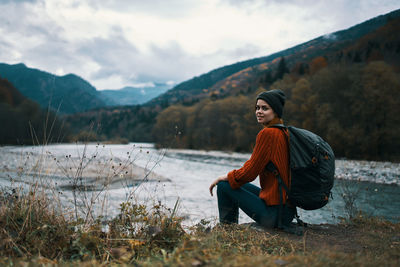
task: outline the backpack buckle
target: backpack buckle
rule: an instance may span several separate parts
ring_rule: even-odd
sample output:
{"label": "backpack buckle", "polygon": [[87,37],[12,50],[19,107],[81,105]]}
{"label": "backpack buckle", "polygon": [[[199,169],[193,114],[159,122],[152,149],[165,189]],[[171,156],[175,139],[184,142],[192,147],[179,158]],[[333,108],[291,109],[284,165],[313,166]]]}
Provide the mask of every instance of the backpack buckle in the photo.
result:
{"label": "backpack buckle", "polygon": [[317,164],[318,161],[316,157],[313,157],[311,160],[314,165]]}

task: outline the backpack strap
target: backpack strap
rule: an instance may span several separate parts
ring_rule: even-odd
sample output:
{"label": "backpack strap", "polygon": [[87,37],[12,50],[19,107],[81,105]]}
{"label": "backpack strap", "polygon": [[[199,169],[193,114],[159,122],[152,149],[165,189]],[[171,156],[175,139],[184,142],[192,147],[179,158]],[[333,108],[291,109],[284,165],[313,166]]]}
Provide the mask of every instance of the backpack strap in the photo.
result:
{"label": "backpack strap", "polygon": [[[301,235],[303,234],[303,230],[299,228],[295,227],[285,226],[282,223],[283,201],[283,197],[282,186],[289,196],[290,191],[288,187],[283,180],[280,175],[276,167],[272,161],[270,161],[266,166],[266,170],[274,174],[278,182],[279,193],[280,197],[280,202],[278,214],[278,228],[286,232],[292,233],[294,234]],[[302,227],[307,227],[307,223],[303,222],[300,218],[297,212],[297,207],[293,207],[295,208],[295,217],[297,222],[297,226]]]}
{"label": "backpack strap", "polygon": [[[274,174],[278,182],[278,186],[280,198],[279,210],[278,215],[278,228],[282,229],[283,228],[282,223],[283,202],[283,193],[282,186],[285,191],[286,191],[287,195],[291,192],[290,191],[288,187],[283,180],[280,175],[278,170],[272,161],[269,161],[265,168],[268,171]],[[297,215],[297,211],[296,209],[296,213]]]}
{"label": "backpack strap", "polygon": [[281,123],[277,124],[274,124],[267,127],[283,128],[287,128],[288,127],[283,124],[279,124]]}
{"label": "backpack strap", "polygon": [[279,185],[284,188],[287,194],[291,193],[288,187],[281,177],[278,170],[275,165],[272,161],[269,161],[267,165],[266,166],[266,170],[273,173],[276,178],[277,178],[278,182]]}
{"label": "backpack strap", "polygon": [[[273,173],[276,178],[278,182],[278,186],[280,198],[279,210],[278,215],[278,228],[283,229],[282,221],[283,203],[283,193],[282,186],[288,195],[290,191],[289,192],[288,184],[287,186],[281,177],[278,170],[272,161],[271,161],[266,165],[265,169],[270,172]],[[285,136],[288,142],[289,147],[289,135],[287,131],[287,127],[283,124],[279,123],[280,124],[275,124],[268,126],[270,127],[277,128],[281,129]],[[288,146],[288,150],[289,156],[290,156],[289,150]],[[289,168],[289,175],[290,173],[290,166]]]}

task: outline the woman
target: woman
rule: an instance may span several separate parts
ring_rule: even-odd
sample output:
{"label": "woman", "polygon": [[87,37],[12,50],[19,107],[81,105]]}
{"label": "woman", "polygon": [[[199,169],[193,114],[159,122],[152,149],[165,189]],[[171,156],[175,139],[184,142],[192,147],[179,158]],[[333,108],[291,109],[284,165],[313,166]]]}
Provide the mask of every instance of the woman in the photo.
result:
{"label": "woman", "polygon": [[[283,124],[282,117],[283,109],[285,101],[285,94],[280,90],[271,90],[258,94],[255,109],[255,114],[258,122],[265,127],[257,134],[256,143],[250,158],[240,169],[231,171],[226,175],[218,177],[209,187],[210,194],[213,195],[213,189],[217,184],[217,192],[220,223],[238,223],[239,208],[243,210],[248,216],[264,227],[276,227],[278,224],[278,220],[280,205],[280,197],[278,187],[278,182],[273,173],[265,171],[265,167],[269,161],[272,161],[277,168],[284,182],[289,185],[289,161],[287,137],[282,129],[270,127],[275,124]],[[287,201],[286,193],[283,189],[283,207],[281,216],[283,226],[289,225],[295,214],[295,209],[291,207]],[[249,183],[254,180],[259,176],[260,184],[261,188]]]}

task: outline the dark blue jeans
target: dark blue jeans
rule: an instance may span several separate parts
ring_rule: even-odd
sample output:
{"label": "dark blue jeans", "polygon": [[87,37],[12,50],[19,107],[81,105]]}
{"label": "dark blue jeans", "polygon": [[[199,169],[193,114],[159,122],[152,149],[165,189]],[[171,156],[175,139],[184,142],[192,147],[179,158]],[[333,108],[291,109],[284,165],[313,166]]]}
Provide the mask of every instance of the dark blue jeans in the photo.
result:
{"label": "dark blue jeans", "polygon": [[[262,226],[272,228],[277,227],[279,210],[279,205],[273,206],[267,206],[265,202],[259,196],[260,188],[252,184],[248,183],[244,184],[238,189],[233,190],[227,181],[222,181],[217,184],[217,191],[219,215],[220,223],[238,223],[239,212],[239,208],[245,212],[252,219]],[[295,208],[290,208],[284,205],[282,211],[282,225],[289,225],[293,219],[295,214]]]}

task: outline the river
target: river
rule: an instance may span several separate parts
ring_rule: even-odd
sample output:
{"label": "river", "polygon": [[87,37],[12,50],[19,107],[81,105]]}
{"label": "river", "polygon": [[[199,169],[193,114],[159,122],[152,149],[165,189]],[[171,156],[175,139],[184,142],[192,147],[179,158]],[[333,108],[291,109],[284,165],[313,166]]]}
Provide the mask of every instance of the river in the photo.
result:
{"label": "river", "polygon": [[[126,145],[104,144],[61,144],[31,147],[20,147],[12,146],[0,147],[1,155],[0,185],[6,190],[11,186],[21,185],[26,186],[37,182],[42,186],[47,187],[58,193],[58,197],[62,202],[72,204],[72,185],[77,174],[82,170],[82,177],[88,181],[95,177],[106,176],[119,180],[99,193],[99,187],[94,186],[91,190],[84,191],[88,196],[97,196],[97,212],[105,216],[115,216],[119,210],[119,204],[132,196],[138,200],[156,204],[160,202],[171,208],[178,202],[178,213],[185,217],[187,225],[205,219],[216,223],[218,215],[216,197],[211,197],[208,191],[209,184],[218,176],[240,167],[249,158],[251,154],[216,151],[206,151],[175,149],[155,149],[152,144],[131,143]],[[299,214],[304,221],[315,224],[340,222],[341,217],[347,217],[344,199],[350,200],[354,197],[354,206],[368,215],[381,216],[392,221],[398,221],[400,217],[400,163],[341,160],[336,160],[336,178],[333,193],[333,198],[324,208],[313,211],[306,211],[299,209]],[[250,222],[248,218],[241,213],[239,222]],[[137,179],[128,179],[128,176],[136,174]],[[142,169],[142,172],[132,171],[133,167]],[[253,182],[258,185],[258,178]]]}

